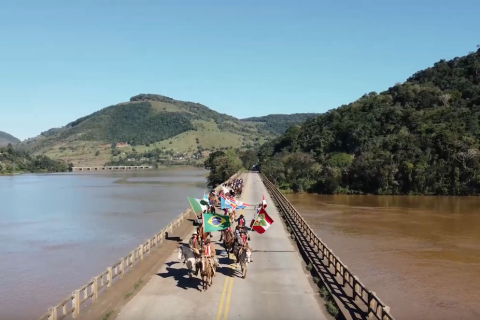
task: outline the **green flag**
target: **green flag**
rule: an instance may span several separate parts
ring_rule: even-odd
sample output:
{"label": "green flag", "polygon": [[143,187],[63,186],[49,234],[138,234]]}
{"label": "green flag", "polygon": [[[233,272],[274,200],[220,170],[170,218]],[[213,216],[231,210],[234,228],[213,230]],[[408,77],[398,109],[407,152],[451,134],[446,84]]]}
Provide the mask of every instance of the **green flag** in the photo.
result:
{"label": "green flag", "polygon": [[204,200],[187,197],[190,203],[193,210],[196,214],[202,213],[203,211],[208,209],[208,203]]}
{"label": "green flag", "polygon": [[203,231],[206,232],[210,232],[223,230],[228,228],[231,226],[230,217],[227,215],[223,215],[212,213],[207,213],[203,214]]}

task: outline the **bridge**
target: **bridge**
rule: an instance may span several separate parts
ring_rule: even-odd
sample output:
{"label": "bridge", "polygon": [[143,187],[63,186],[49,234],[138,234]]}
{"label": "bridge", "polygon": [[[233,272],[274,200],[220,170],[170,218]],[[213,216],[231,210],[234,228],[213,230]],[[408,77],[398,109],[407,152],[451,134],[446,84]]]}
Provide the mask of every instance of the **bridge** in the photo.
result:
{"label": "bridge", "polygon": [[97,171],[118,170],[122,170],[143,169],[151,169],[154,167],[152,166],[146,165],[142,165],[140,166],[102,166],[82,167],[72,167],[72,171]]}
{"label": "bridge", "polygon": [[[177,247],[179,241],[187,242],[194,229],[192,222],[194,215],[191,209],[185,211],[165,228],[82,287],[74,292],[58,305],[49,309],[39,320],[60,320],[72,316],[79,319],[154,320],[169,319],[272,319],[279,320],[334,319],[330,314],[339,313],[345,319],[365,319],[394,320],[388,307],[376,296],[375,292],[368,290],[312,230],[285,197],[260,173],[247,172],[242,174],[245,184],[242,200],[250,204],[259,204],[264,194],[268,205],[266,210],[274,221],[273,225],[262,235],[250,231],[253,263],[248,264],[247,277],[243,279],[219,242],[219,233],[214,234],[213,239],[221,265],[211,287],[205,292],[199,292],[200,280],[195,277],[189,280],[185,265],[178,261]],[[249,207],[242,211],[247,221],[251,221],[254,214],[254,207]]]}

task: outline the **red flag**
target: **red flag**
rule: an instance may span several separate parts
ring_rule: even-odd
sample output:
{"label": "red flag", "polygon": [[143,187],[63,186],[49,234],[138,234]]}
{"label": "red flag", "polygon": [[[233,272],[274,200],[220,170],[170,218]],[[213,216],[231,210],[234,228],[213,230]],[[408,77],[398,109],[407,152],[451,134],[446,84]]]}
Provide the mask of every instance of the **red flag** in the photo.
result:
{"label": "red flag", "polygon": [[267,204],[265,200],[264,195],[262,195],[262,204],[263,208],[266,208],[267,206]]}
{"label": "red flag", "polygon": [[252,229],[260,234],[263,234],[271,225],[274,221],[273,220],[267,213],[264,209],[265,208],[261,208],[258,214],[256,219],[254,221]]}

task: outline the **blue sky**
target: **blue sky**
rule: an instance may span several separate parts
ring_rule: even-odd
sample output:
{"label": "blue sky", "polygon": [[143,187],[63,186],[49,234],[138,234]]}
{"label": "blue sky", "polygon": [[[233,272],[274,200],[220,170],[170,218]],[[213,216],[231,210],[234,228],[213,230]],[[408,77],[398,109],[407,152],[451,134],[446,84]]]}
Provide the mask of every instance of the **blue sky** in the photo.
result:
{"label": "blue sky", "polygon": [[274,113],[323,112],[350,102],[371,91],[382,91],[442,58],[449,59],[475,50],[480,41],[478,33],[480,5],[478,0],[437,1],[427,0],[382,1],[378,0],[346,1],[249,1],[144,1],[140,0],[92,1],[6,1],[0,1],[0,129],[23,139],[35,136],[42,131],[61,126],[104,107],[124,101],[139,93],[157,93],[177,99],[202,103],[217,111],[240,117],[258,116]]}

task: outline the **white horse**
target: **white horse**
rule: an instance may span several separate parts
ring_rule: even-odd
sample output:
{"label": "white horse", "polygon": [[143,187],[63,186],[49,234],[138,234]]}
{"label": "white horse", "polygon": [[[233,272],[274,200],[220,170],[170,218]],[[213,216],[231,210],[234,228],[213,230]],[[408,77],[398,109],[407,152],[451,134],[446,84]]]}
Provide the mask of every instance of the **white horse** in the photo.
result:
{"label": "white horse", "polygon": [[185,245],[181,244],[178,248],[178,258],[180,261],[183,260],[187,267],[189,276],[191,279],[193,272],[194,274],[194,267],[196,264],[196,259],[194,254],[191,248],[187,245]]}

